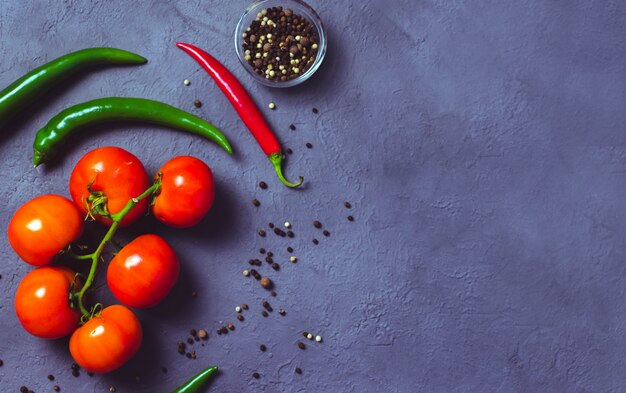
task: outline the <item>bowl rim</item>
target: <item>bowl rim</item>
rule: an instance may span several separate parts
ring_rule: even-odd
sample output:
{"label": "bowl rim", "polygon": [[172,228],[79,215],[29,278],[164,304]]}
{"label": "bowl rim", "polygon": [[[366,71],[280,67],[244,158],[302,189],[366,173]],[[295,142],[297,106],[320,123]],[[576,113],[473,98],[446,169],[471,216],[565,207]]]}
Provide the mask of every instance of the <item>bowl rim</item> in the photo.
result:
{"label": "bowl rim", "polygon": [[[248,5],[240,17],[235,28],[234,41],[237,56],[241,64],[252,77],[256,81],[266,86],[278,88],[286,88],[298,85],[309,79],[319,68],[325,56],[327,47],[327,38],[325,28],[321,19],[315,10],[308,4],[302,0],[257,0]],[[318,51],[315,60],[309,69],[303,74],[293,79],[285,81],[273,81],[256,74],[244,58],[244,52],[241,43],[242,39],[241,35],[247,27],[243,25],[247,18],[251,13],[254,17],[261,8],[267,8],[272,6],[282,6],[285,8],[292,8],[294,12],[300,14],[309,20],[316,30],[318,35],[319,43]]]}

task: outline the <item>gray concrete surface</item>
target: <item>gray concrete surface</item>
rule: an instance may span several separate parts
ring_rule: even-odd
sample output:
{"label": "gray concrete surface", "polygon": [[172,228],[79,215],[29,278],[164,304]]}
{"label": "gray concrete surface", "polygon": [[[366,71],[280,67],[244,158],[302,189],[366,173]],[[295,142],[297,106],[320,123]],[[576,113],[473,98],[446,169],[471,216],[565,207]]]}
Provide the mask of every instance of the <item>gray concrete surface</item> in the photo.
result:
{"label": "gray concrete surface", "polygon": [[[222,370],[207,392],[626,392],[626,305],[625,294],[626,96],[626,5],[613,1],[362,1],[358,2],[310,1],[325,21],[330,39],[328,58],[312,81],[283,92],[256,85],[239,65],[232,43],[233,28],[247,1],[23,1],[3,0],[0,5],[0,87],[37,65],[79,48],[107,45],[132,50],[150,59],[144,67],[110,69],[78,76],[42,100],[33,103],[0,133],[0,247],[3,256],[0,265],[0,391],[17,392],[22,384],[39,393],[59,384],[64,392],[106,392],[112,384],[121,392],[166,392],[206,365],[218,363]],[[170,230],[148,218],[120,235],[121,241],[149,231],[167,237],[181,257],[182,277],[168,300],[157,308],[138,312],[146,334],[140,353],[123,369],[108,375],[72,378],[66,340],[47,342],[29,336],[20,328],[11,303],[18,282],[31,268],[19,260],[6,241],[6,228],[13,212],[31,197],[50,192],[68,195],[67,182],[74,163],[88,150],[105,145],[122,146],[137,155],[152,173],[171,155],[192,154],[207,161],[216,175],[217,200],[211,215],[196,229]],[[163,128],[120,123],[74,139],[56,164],[34,170],[30,164],[32,140],[37,129],[61,109],[84,100],[113,95],[154,98],[197,113],[217,124],[232,140],[236,153],[232,159],[210,143]],[[264,112],[285,145],[295,151],[287,165],[288,177],[305,176],[307,186],[297,192],[281,186],[259,148],[211,79],[173,44],[179,39],[204,47],[231,68],[263,108],[272,100],[278,109]],[[277,298],[271,298],[255,281],[240,274],[260,246],[272,250],[282,269],[259,268],[276,282]],[[196,344],[197,360],[189,360],[176,352],[176,341],[187,339],[189,328],[208,328],[211,338],[202,346]],[[296,238],[257,237],[258,227],[291,221]],[[303,330],[321,334],[325,342],[297,349]],[[265,298],[288,315],[262,318],[260,304]],[[237,329],[226,336],[215,335],[215,329],[232,320]],[[235,305],[250,304],[242,324],[235,319]],[[332,234],[326,239],[310,224],[318,218]],[[95,295],[107,304],[115,301],[104,286]],[[289,264],[286,246],[293,246],[299,263]],[[262,179],[270,185],[264,192],[255,185]],[[192,106],[196,97],[205,103],[200,110]],[[256,197],[263,203],[258,210],[249,202]],[[264,354],[257,349],[262,342],[269,348]]]}

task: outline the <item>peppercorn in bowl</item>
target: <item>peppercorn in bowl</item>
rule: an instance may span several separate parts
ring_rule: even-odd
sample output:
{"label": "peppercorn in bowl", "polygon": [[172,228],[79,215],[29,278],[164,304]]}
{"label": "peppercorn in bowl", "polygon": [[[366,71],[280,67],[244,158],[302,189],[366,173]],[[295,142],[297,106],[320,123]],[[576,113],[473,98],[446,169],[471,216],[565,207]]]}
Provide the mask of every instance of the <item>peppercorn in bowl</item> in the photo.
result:
{"label": "peppercorn in bowl", "polygon": [[320,18],[312,8],[301,0],[265,0],[253,3],[245,11],[238,22],[235,33],[235,44],[237,54],[242,64],[255,80],[265,85],[273,87],[290,87],[301,83],[310,78],[319,67],[326,53],[326,35]]}

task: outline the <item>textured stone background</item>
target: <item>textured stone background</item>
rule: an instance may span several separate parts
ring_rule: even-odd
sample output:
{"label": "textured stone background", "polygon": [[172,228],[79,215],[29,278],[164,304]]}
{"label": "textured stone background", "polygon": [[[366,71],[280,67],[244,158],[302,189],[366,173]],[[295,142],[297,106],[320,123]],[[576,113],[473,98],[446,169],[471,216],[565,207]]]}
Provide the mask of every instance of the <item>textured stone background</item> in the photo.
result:
{"label": "textured stone background", "polygon": [[[312,1],[327,25],[330,42],[327,60],[310,83],[283,92],[257,86],[237,63],[231,33],[247,1],[28,1],[1,0],[0,15],[0,86],[5,86],[31,68],[78,48],[107,45],[133,50],[150,59],[145,67],[109,69],[78,77],[23,112],[19,120],[2,129],[0,140],[0,247],[3,256],[0,265],[0,391],[16,392],[23,383],[38,393],[52,391],[46,375],[52,373],[65,392],[104,392],[113,384],[122,392],[166,392],[207,364],[218,363],[223,370],[208,392],[626,392],[626,304],[625,297],[626,251],[626,77],[626,5],[617,1],[512,1],[366,0],[358,2]],[[135,153],[152,173],[170,156],[189,153],[205,159],[215,171],[218,197],[211,216],[195,229],[171,230],[147,218],[137,227],[120,235],[127,240],[137,233],[155,232],[167,238],[180,253],[183,277],[164,305],[140,313],[146,337],[139,355],[120,371],[102,376],[72,378],[66,340],[46,343],[21,331],[11,304],[17,284],[30,268],[18,259],[7,244],[5,227],[16,208],[35,195],[51,192],[67,195],[66,185],[73,164],[88,150],[103,145],[118,145]],[[89,99],[112,95],[154,98],[199,113],[225,130],[237,152],[232,159],[211,143],[170,130],[140,125],[117,125],[74,140],[57,164],[33,171],[30,162],[34,132],[62,108]],[[288,176],[304,175],[308,185],[298,192],[281,187],[257,146],[213,81],[188,57],[172,45],[182,39],[206,48],[231,68],[262,106],[273,100],[279,109],[264,112],[286,146],[295,150],[287,166]],[[283,267],[280,272],[261,267],[277,284],[278,297],[269,300],[289,313],[262,318],[260,304],[268,294],[240,273],[261,246],[272,250]],[[176,345],[192,327],[210,329],[210,338],[193,362],[176,354]],[[298,237],[293,240],[256,237],[258,227],[290,220]],[[320,333],[326,340],[301,351],[295,346],[304,329]],[[243,323],[235,321],[234,306],[245,302],[252,306]],[[214,334],[215,328],[232,320],[237,330],[225,337]],[[325,239],[310,223],[319,218],[333,234]],[[286,263],[288,244],[295,248],[299,264]],[[111,295],[102,287],[97,297],[111,303]],[[260,179],[270,183],[266,192],[255,186]],[[256,210],[249,201],[256,196],[263,206]],[[197,97],[206,104],[198,110],[191,104]],[[260,342],[269,346],[266,354],[257,350]],[[354,203],[350,212],[343,207],[344,199]],[[322,240],[317,248],[310,243],[314,235]],[[259,381],[251,378],[253,370],[263,374]],[[305,371],[300,377],[293,372],[297,365]]]}

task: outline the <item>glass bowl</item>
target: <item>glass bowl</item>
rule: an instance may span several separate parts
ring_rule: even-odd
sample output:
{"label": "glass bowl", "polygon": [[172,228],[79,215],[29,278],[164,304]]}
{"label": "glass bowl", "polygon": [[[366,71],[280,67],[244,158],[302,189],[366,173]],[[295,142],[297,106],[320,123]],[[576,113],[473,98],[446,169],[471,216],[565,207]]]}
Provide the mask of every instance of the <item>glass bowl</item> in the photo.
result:
{"label": "glass bowl", "polygon": [[[251,75],[253,79],[262,84],[271,87],[284,88],[297,85],[305,81],[311,77],[320,66],[324,58],[327,47],[327,37],[321,20],[315,10],[303,1],[299,0],[263,0],[252,3],[244,12],[237,24],[235,32],[235,48],[239,59],[244,68]],[[245,59],[245,52],[243,48],[243,35],[252,22],[256,19],[258,13],[264,9],[278,6],[292,10],[294,14],[300,15],[309,21],[315,30],[318,38],[318,51],[314,61],[308,70],[295,78],[283,81],[269,79],[256,73],[252,67]]]}

